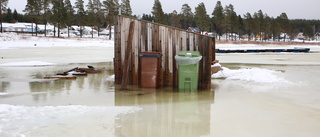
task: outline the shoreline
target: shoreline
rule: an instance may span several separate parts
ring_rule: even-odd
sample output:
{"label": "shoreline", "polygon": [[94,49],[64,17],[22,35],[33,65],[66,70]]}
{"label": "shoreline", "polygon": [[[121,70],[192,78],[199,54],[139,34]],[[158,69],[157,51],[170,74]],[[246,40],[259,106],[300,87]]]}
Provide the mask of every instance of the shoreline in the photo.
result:
{"label": "shoreline", "polygon": [[255,40],[250,41],[244,40],[237,40],[233,41],[229,40],[220,40],[216,39],[216,44],[246,44],[264,45],[278,45],[282,46],[297,45],[311,45],[315,46],[316,45],[320,46],[320,41],[307,41],[303,42],[293,41],[285,42],[281,41],[283,42],[275,41],[253,41]]}

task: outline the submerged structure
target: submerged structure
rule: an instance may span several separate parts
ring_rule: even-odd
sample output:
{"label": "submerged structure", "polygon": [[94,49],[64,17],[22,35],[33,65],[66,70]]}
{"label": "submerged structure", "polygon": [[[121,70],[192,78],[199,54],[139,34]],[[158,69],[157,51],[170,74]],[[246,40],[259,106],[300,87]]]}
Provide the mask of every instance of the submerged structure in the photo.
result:
{"label": "submerged structure", "polygon": [[[174,57],[181,51],[199,51],[202,56],[202,58],[199,63],[198,89],[209,89],[211,86],[211,63],[215,58],[215,38],[164,25],[160,24],[136,19],[120,15],[115,17],[115,31],[114,62],[115,84],[121,84],[123,88],[127,85],[141,85],[143,81],[141,81],[142,68],[148,67],[150,65],[155,67],[156,74],[150,76],[157,82],[157,87],[168,87],[166,86],[178,87],[178,65]],[[159,61],[150,61],[157,64],[141,63],[141,57],[141,53],[150,53],[151,56],[155,54]]]}

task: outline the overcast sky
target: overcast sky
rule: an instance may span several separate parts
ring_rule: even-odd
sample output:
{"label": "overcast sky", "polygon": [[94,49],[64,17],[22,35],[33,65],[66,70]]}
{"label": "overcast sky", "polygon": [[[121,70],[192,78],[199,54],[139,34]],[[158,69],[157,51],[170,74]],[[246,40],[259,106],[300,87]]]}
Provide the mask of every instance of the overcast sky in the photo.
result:
{"label": "overcast sky", "polygon": [[[224,8],[227,5],[232,4],[234,7],[237,14],[242,16],[248,12],[252,14],[260,9],[271,17],[278,17],[281,13],[285,12],[290,19],[315,19],[320,20],[320,0],[220,0]],[[165,13],[170,13],[175,10],[180,13],[182,5],[187,3],[192,8],[193,12],[195,8],[199,3],[203,2],[206,6],[207,12],[210,16],[218,0],[160,0],[161,4],[162,4],[162,8]],[[150,14],[155,0],[130,0],[132,9],[134,15]],[[16,9],[20,14],[25,7],[27,0],[9,0],[9,5],[7,6],[13,10]],[[73,6],[76,0],[71,0],[71,4],[72,2]],[[88,0],[85,0],[85,6]]]}

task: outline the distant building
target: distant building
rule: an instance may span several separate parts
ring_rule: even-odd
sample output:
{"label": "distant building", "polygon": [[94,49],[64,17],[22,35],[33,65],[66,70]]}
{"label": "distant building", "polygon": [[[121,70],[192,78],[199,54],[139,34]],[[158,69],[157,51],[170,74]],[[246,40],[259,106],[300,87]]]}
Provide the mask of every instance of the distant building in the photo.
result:
{"label": "distant building", "polygon": [[48,25],[38,24],[38,32],[45,33],[46,31],[46,34],[52,33],[54,30],[54,26],[49,24],[50,23],[46,24]]}
{"label": "distant building", "polygon": [[306,38],[301,31],[300,34],[299,32],[296,38],[300,40],[305,40]]}
{"label": "distant building", "polygon": [[[30,23],[18,22],[16,23],[2,23],[3,31],[6,32],[23,32],[21,33],[28,32],[36,32],[36,31],[40,32],[44,32],[44,25],[39,25],[41,24],[36,25],[35,23]],[[50,32],[50,28],[46,28],[49,30]]]}
{"label": "distant building", "polygon": [[27,28],[25,24],[19,23],[2,23],[2,27],[4,32],[26,32],[27,30]]}
{"label": "distant building", "polygon": [[319,41],[320,39],[320,32],[318,32],[314,35],[314,39],[317,41]]}
{"label": "distant building", "polygon": [[196,33],[199,33],[200,35],[201,31],[198,27],[190,27],[186,30],[188,31]]}

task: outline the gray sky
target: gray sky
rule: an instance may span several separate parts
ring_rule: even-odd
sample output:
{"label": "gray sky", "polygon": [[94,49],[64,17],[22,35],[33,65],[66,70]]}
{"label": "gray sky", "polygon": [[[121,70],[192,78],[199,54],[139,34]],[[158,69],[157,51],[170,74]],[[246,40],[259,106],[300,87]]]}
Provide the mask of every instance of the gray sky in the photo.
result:
{"label": "gray sky", "polygon": [[[235,8],[236,13],[242,16],[248,12],[252,14],[257,11],[261,9],[265,13],[272,17],[278,17],[281,13],[285,12],[290,19],[315,19],[320,20],[320,0],[220,0],[224,8],[227,5],[232,4]],[[186,3],[192,8],[193,12],[195,8],[199,3],[203,2],[206,6],[207,12],[210,16],[218,0],[160,0],[163,9],[165,13],[170,13],[175,10],[180,13],[182,5]],[[142,15],[143,13],[150,14],[155,0],[130,0],[132,9],[133,10],[133,14],[138,15]],[[25,7],[27,0],[9,0],[9,6],[12,10],[16,9],[20,14]],[[76,0],[71,0],[71,2],[73,5]],[[89,0],[84,0],[85,4]]]}

